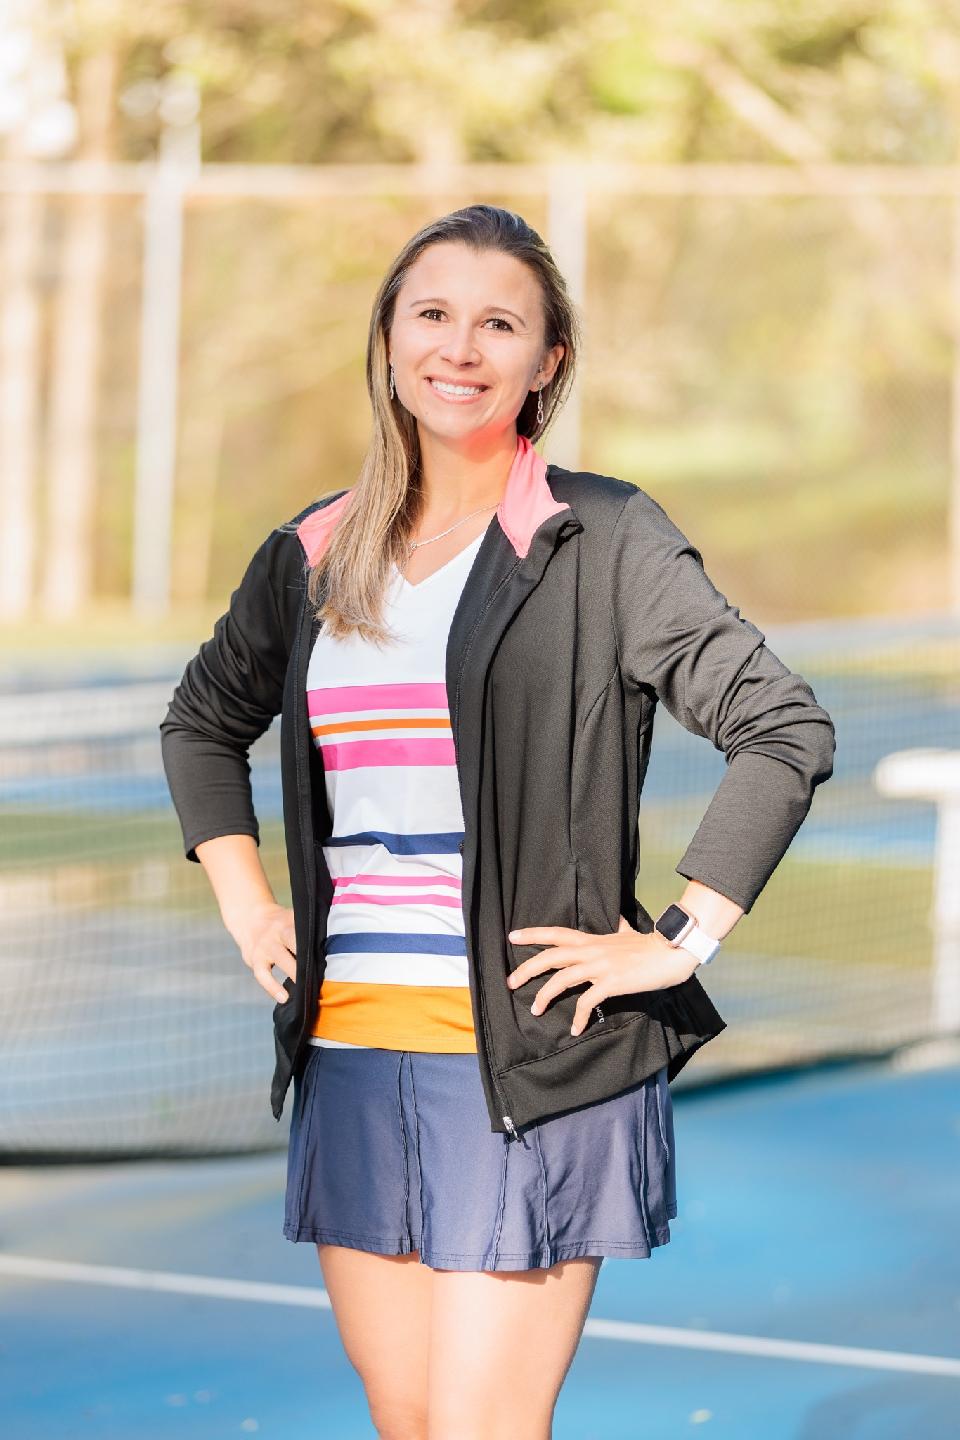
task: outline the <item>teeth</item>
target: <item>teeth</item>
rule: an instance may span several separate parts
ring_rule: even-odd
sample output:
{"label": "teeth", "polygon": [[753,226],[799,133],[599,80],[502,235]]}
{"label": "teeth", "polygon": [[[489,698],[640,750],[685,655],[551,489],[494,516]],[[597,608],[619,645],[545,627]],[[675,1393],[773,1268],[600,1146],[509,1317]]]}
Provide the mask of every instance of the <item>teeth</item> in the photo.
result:
{"label": "teeth", "polygon": [[433,380],[429,381],[433,387],[445,393],[456,395],[471,395],[481,393],[482,387],[476,387],[456,386]]}

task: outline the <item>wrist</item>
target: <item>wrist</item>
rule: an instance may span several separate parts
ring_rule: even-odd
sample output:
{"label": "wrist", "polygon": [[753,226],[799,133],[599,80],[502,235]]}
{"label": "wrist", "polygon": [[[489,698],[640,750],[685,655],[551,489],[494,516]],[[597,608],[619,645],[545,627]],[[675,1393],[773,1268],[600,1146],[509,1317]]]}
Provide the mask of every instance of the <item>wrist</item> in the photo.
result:
{"label": "wrist", "polygon": [[709,932],[687,906],[680,902],[673,902],[664,909],[654,922],[654,930],[672,948],[684,950],[696,960],[695,968],[711,962],[720,949],[720,940]]}
{"label": "wrist", "polygon": [[652,943],[664,958],[674,978],[670,983],[675,984],[684,983],[699,967],[700,963],[684,946],[674,946],[658,931],[654,930],[644,937],[647,942]]}
{"label": "wrist", "polygon": [[259,896],[254,900],[222,910],[221,917],[225,927],[242,951],[247,943],[247,938],[258,917],[278,908],[278,903],[273,896]]}

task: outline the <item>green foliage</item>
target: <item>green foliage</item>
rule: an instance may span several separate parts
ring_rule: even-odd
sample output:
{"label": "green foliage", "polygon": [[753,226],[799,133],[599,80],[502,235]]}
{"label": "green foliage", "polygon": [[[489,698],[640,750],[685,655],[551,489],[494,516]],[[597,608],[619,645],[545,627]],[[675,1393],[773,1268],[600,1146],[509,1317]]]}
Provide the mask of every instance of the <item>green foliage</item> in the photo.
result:
{"label": "green foliage", "polygon": [[[799,7],[788,0],[678,0],[671,6],[636,5],[635,0],[603,0],[587,5],[550,0],[385,4],[375,0],[316,0],[304,6],[270,0],[165,0],[135,8],[114,2],[77,5],[63,34],[73,59],[95,45],[114,44],[121,51],[123,86],[185,70],[200,84],[205,159],[291,163],[418,160],[444,153],[453,158],[518,160],[573,147],[585,155],[653,160],[796,158],[784,144],[788,122],[830,157],[861,161],[950,162],[956,151],[955,83],[960,11],[955,1],[814,0]],[[130,159],[151,153],[157,119],[124,116],[120,145]],[[767,106],[737,106],[736,89],[753,91]]]}

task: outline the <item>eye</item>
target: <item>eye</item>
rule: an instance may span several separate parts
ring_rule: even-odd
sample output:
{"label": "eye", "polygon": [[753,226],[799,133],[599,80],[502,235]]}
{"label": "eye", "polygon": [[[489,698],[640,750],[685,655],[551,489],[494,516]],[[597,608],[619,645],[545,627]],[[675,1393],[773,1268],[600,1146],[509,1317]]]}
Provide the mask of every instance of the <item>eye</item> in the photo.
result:
{"label": "eye", "polygon": [[[420,313],[420,319],[434,315],[440,315],[444,313],[438,308],[432,307]],[[513,328],[511,324],[502,317],[496,316],[489,318],[506,327],[507,332],[513,333]]]}

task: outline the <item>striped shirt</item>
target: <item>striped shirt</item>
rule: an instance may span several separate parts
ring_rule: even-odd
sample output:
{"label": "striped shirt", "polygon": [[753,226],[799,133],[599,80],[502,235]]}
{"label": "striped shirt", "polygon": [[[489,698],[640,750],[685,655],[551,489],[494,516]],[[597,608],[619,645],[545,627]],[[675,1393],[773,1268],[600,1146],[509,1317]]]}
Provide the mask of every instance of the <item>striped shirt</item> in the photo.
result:
{"label": "striped shirt", "polygon": [[306,680],[306,700],[313,739],[322,755],[332,832],[321,844],[334,887],[327,923],[326,966],[310,1044],[464,1053],[476,1051],[468,977],[461,888],[464,825],[445,680],[447,638],[454,612],[484,533],[440,568],[414,586],[394,567],[385,598],[385,621],[398,640],[381,649],[354,634],[337,640],[320,631],[312,649]]}

